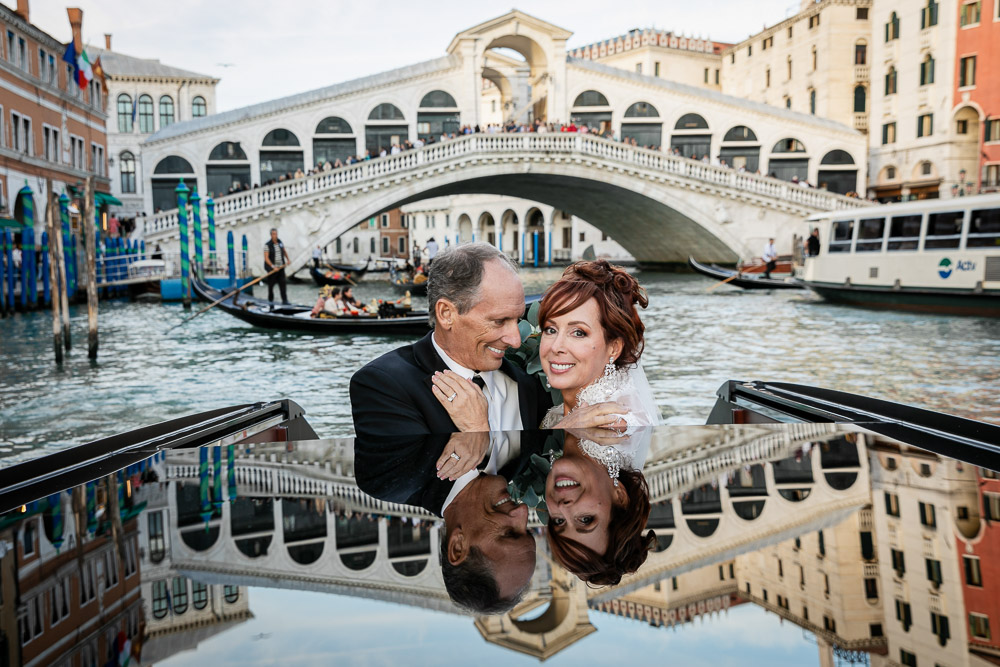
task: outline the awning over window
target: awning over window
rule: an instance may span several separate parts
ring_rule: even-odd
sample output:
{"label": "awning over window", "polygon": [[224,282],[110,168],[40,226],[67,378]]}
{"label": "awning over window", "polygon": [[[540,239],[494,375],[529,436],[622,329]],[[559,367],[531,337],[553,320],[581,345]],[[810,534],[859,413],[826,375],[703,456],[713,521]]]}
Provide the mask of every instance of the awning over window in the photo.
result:
{"label": "awning over window", "polygon": [[122,202],[112,195],[107,193],[99,192],[95,192],[95,204],[99,207],[105,204],[109,205],[122,206]]}

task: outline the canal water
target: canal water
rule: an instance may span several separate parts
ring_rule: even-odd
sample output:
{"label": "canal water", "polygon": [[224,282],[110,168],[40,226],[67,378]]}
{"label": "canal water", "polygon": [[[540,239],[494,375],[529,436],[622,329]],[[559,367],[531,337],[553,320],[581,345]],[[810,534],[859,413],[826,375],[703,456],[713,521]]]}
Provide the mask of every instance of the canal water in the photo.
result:
{"label": "canal water", "polygon": [[[0,320],[0,458],[5,463],[178,416],[224,406],[281,398],[292,398],[305,409],[309,421],[323,438],[353,433],[347,387],[351,376],[364,363],[414,338],[382,336],[322,336],[256,329],[215,309],[167,334],[167,330],[188,315],[179,304],[101,302],[99,361],[90,363],[86,354],[86,308],[77,306],[72,312],[73,349],[61,370],[52,362],[50,313],[37,312]],[[639,279],[649,292],[651,306],[642,314],[647,330],[643,362],[667,424],[704,424],[719,386],[728,379],[798,382],[877,397],[1000,424],[1000,320],[873,311],[827,304],[805,291],[750,292],[727,286],[708,292],[712,282],[699,276],[638,272]],[[539,292],[558,278],[562,269],[526,269],[522,275],[528,293]],[[386,282],[365,280],[354,292],[363,301],[392,295]],[[317,291],[311,284],[289,285],[292,302],[313,303]]]}

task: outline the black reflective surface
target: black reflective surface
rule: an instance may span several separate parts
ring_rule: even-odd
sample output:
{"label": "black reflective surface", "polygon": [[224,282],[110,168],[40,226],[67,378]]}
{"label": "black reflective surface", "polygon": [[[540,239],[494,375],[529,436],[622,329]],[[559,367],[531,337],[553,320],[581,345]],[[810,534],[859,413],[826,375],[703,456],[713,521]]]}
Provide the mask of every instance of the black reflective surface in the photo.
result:
{"label": "black reflective surface", "polygon": [[[437,479],[436,462],[451,436],[358,442],[348,439],[230,445],[163,451],[126,468],[38,499],[0,517],[0,664],[104,665],[130,655],[133,664],[390,664],[576,662],[708,664],[990,664],[1000,653],[1000,533],[1000,481],[994,472],[853,427],[829,424],[764,425],[660,427],[632,442],[648,495],[638,532],[618,532],[621,515],[600,526],[612,551],[624,540],[652,538],[653,551],[614,585],[588,585],[564,566],[568,560],[547,534],[572,517],[565,496],[553,491],[547,472],[573,469],[574,435],[557,432],[492,434],[479,469],[453,494],[455,482]],[[454,603],[455,588],[446,581],[467,560],[474,545],[500,593],[499,613],[471,614]],[[459,597],[478,599],[477,578],[459,575]],[[600,493],[621,493],[601,466]]]}

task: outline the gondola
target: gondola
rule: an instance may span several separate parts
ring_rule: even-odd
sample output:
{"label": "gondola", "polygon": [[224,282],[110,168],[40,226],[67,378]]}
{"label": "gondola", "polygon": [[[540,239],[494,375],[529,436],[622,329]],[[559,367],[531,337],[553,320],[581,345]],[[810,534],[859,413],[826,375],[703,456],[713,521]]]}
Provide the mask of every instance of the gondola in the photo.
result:
{"label": "gondola", "polygon": [[689,257],[688,263],[694,271],[719,281],[728,280],[728,284],[747,289],[805,289],[804,285],[793,278],[781,279],[768,279],[759,274],[745,274],[732,269],[728,269],[712,265],[701,264],[694,259]]}
{"label": "gondola", "polygon": [[310,274],[317,286],[331,286],[354,285],[361,280],[368,270],[367,265],[359,270],[344,270],[331,266],[334,271],[333,276],[328,276],[321,270],[314,266],[310,266]]}
{"label": "gondola", "polygon": [[401,273],[395,266],[390,266],[389,270],[390,276],[390,282],[396,291],[402,293],[408,291],[413,295],[418,296],[426,296],[428,281],[420,283],[414,283],[413,279],[405,273]]}
{"label": "gondola", "polygon": [[258,327],[327,334],[362,333],[413,335],[422,335],[429,331],[427,311],[413,311],[398,317],[382,317],[366,314],[339,316],[335,318],[312,318],[310,306],[293,304],[283,305],[241,294],[227,296],[224,292],[214,289],[195,278],[191,283],[198,297],[212,302],[227,297],[216,306],[234,317]]}

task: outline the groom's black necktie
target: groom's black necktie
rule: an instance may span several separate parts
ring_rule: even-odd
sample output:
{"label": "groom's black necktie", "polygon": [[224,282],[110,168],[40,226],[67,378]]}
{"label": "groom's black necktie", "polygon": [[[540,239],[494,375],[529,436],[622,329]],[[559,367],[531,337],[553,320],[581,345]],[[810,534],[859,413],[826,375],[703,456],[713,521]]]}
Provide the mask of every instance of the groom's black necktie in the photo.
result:
{"label": "groom's black necktie", "polygon": [[473,383],[477,385],[480,389],[485,390],[485,382],[479,372],[477,371],[472,378]]}

